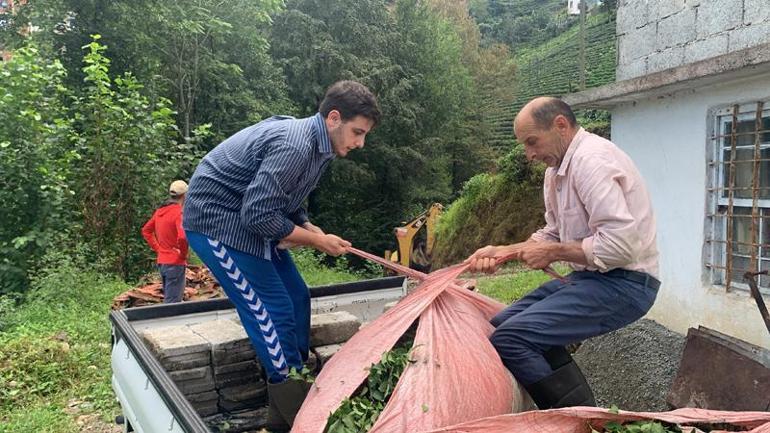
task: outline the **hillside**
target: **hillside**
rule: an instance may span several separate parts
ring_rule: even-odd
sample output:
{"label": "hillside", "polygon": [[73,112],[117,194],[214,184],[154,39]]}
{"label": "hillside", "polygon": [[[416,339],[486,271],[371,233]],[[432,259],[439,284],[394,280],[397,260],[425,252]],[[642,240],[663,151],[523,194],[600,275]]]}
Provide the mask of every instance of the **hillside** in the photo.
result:
{"label": "hillside", "polygon": [[[578,91],[580,86],[579,70],[580,58],[580,26],[576,22],[568,30],[537,45],[521,45],[516,53],[516,93],[509,101],[489,100],[489,111],[497,124],[490,144],[502,155],[495,173],[479,175],[470,180],[460,196],[451,204],[439,223],[437,248],[434,252],[434,261],[438,266],[454,263],[469,255],[478,247],[489,244],[504,244],[523,240],[534,230],[543,224],[542,181],[542,167],[534,167],[527,163],[521,150],[515,147],[512,122],[516,114],[524,104],[535,96],[546,95],[558,96]],[[586,87],[595,87],[613,82],[615,78],[616,54],[614,13],[601,12],[590,15],[586,22]],[[608,132],[609,118],[605,112],[576,112],[581,123],[593,132],[604,135]],[[512,6],[523,8],[532,6],[536,1],[508,1]],[[553,2],[546,2],[544,7],[548,8]]]}

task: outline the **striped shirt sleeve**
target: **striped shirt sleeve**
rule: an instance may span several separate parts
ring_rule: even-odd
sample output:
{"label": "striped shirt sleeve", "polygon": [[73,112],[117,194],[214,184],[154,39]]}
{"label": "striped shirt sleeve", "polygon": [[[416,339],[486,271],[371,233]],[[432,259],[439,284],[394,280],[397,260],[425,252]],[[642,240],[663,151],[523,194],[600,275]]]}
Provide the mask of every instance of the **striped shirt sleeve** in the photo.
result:
{"label": "striped shirt sleeve", "polygon": [[241,218],[244,226],[261,237],[272,240],[280,240],[289,235],[294,229],[295,222],[286,216],[285,209],[291,200],[290,191],[297,186],[297,181],[303,174],[306,169],[308,158],[305,151],[287,136],[286,139],[269,144],[269,148],[257,172],[244,193],[241,211]]}

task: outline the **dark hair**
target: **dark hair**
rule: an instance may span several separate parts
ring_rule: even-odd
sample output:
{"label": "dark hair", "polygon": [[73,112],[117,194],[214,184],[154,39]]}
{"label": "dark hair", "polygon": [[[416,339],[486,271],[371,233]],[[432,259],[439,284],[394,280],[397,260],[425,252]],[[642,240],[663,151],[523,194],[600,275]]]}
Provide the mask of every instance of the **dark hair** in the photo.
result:
{"label": "dark hair", "polygon": [[369,119],[373,121],[375,126],[379,123],[381,113],[376,98],[366,86],[354,81],[339,81],[329,87],[319,107],[319,111],[325,119],[332,110],[339,111],[343,121],[350,120],[359,115]]}
{"label": "dark hair", "polygon": [[563,115],[569,122],[570,126],[575,127],[577,126],[577,120],[570,106],[566,103],[558,98],[548,97],[532,108],[532,117],[538,128],[545,130],[550,129],[555,118],[559,115]]}

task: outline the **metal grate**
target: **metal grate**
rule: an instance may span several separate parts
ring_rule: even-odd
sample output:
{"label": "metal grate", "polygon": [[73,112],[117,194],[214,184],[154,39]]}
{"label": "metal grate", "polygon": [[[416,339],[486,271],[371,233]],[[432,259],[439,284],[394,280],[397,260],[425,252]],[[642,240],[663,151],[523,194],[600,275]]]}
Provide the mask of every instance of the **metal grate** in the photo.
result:
{"label": "metal grate", "polygon": [[[708,219],[710,223],[706,239],[709,255],[706,265],[713,283],[724,285],[728,291],[734,288],[748,289],[743,280],[743,273],[770,270],[770,110],[767,102],[761,101],[749,104],[737,104],[715,112],[711,138],[712,150],[709,162],[710,175]],[[759,278],[759,285],[763,293],[770,293],[770,276],[764,275]]]}

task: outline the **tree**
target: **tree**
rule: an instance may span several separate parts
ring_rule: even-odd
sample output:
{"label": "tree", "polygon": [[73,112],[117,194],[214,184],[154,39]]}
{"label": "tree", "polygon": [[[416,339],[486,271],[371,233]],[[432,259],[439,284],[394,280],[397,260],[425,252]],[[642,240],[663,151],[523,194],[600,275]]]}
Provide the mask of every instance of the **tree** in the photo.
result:
{"label": "tree", "polygon": [[22,290],[27,286],[27,271],[62,232],[66,232],[72,214],[70,206],[73,192],[69,183],[70,166],[77,160],[72,145],[74,133],[67,107],[71,93],[61,84],[66,74],[61,62],[44,59],[34,45],[16,50],[10,61],[0,63],[0,200],[3,204],[0,208],[0,275],[0,293]]}
{"label": "tree", "polygon": [[180,173],[185,158],[191,151],[187,144],[176,143],[176,128],[170,102],[165,99],[153,101],[141,93],[143,86],[129,73],[113,79],[109,70],[110,61],[104,54],[106,47],[98,42],[99,37],[94,35],[94,40],[83,48],[87,49],[84,59],[85,88],[82,95],[75,100],[76,127],[80,132],[77,145],[78,161],[74,170],[74,181],[82,228],[80,235],[95,248],[99,259],[127,279],[147,267],[148,252],[139,235],[141,226],[164,195],[166,186],[172,178],[188,173]]}

